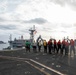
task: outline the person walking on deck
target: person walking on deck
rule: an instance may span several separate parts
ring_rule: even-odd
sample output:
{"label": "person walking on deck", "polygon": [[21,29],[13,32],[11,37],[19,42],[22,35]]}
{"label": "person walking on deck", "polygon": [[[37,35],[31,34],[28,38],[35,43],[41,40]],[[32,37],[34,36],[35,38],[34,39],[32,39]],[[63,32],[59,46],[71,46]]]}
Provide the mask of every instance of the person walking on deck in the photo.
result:
{"label": "person walking on deck", "polygon": [[29,51],[30,53],[30,45],[31,45],[30,41],[27,41],[25,42],[26,52]]}
{"label": "person walking on deck", "polygon": [[39,53],[41,50],[42,43],[40,39],[38,43],[38,47]]}
{"label": "person walking on deck", "polygon": [[51,38],[48,42],[48,46],[49,54],[52,54],[52,50],[51,52],[52,48],[52,41]]}
{"label": "person walking on deck", "polygon": [[58,47],[57,52],[58,54],[60,49],[60,53],[61,51],[61,41],[59,40],[57,44]]}
{"label": "person walking on deck", "polygon": [[76,38],[74,41],[75,51],[76,49]]}
{"label": "person walking on deck", "polygon": [[37,45],[35,41],[33,43],[33,52],[35,52],[36,54],[37,50]]}
{"label": "person walking on deck", "polygon": [[69,44],[68,40],[66,41],[65,42],[65,55],[68,55],[69,51]]}
{"label": "person walking on deck", "polygon": [[74,55],[75,55],[75,52],[74,41],[72,38],[70,41],[70,57],[72,53],[72,50]]}
{"label": "person walking on deck", "polygon": [[44,53],[47,53],[47,44],[46,40],[43,41]]}
{"label": "person walking on deck", "polygon": [[54,40],[54,53],[58,52],[57,51],[57,43],[55,39]]}
{"label": "person walking on deck", "polygon": [[63,39],[62,42],[61,47],[62,45],[61,49],[61,53],[62,55],[65,51],[65,39]]}

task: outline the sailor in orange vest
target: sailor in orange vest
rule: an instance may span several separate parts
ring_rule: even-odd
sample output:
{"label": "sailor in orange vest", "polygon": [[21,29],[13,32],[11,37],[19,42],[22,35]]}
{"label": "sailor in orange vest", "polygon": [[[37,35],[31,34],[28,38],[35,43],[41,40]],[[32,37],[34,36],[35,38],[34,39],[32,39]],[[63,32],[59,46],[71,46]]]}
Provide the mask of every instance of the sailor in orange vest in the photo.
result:
{"label": "sailor in orange vest", "polygon": [[65,49],[65,39],[62,40],[62,45],[61,54],[63,54]]}
{"label": "sailor in orange vest", "polygon": [[57,52],[57,43],[55,39],[54,40],[54,53]]}
{"label": "sailor in orange vest", "polygon": [[75,52],[74,41],[72,38],[70,41],[70,54],[71,56],[72,51],[72,49],[75,56]]}
{"label": "sailor in orange vest", "polygon": [[58,53],[60,49],[61,52],[61,41],[59,40],[57,44],[58,47],[57,52]]}
{"label": "sailor in orange vest", "polygon": [[68,55],[69,51],[69,44],[68,40],[66,41],[65,42],[65,55]]}
{"label": "sailor in orange vest", "polygon": [[52,42],[51,38],[48,42],[48,46],[49,54],[52,54],[51,49],[52,51]]}
{"label": "sailor in orange vest", "polygon": [[75,51],[76,49],[76,38],[74,41]]}

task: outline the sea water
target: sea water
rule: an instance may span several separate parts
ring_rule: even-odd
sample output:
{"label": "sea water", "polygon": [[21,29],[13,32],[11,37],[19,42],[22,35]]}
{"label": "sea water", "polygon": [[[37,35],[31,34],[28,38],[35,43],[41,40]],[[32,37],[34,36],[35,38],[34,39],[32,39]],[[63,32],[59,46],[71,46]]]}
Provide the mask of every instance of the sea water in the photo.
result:
{"label": "sea water", "polygon": [[9,43],[4,43],[6,44],[0,44],[0,50],[3,50],[3,48],[7,48],[9,45]]}

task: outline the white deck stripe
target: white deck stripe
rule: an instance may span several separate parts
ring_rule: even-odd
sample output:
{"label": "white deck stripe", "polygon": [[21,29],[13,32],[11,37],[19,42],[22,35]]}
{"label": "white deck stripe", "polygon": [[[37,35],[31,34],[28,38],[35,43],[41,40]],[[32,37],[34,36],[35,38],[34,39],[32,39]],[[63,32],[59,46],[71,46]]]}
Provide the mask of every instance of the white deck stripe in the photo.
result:
{"label": "white deck stripe", "polygon": [[27,61],[24,61],[35,68],[41,72],[42,72],[46,75],[51,75],[51,74],[38,67],[34,65]]}
{"label": "white deck stripe", "polygon": [[30,60],[27,58],[22,58],[16,57],[4,56],[0,56],[0,58],[12,59],[21,59]]}
{"label": "white deck stripe", "polygon": [[36,61],[32,59],[29,60],[39,65],[44,67],[49,70],[54,72],[60,75],[66,75],[58,71],[47,66]]}
{"label": "white deck stripe", "polygon": [[59,74],[60,75],[66,75],[58,71],[47,66],[34,60],[33,59],[25,58],[14,57],[6,56],[0,56],[1,58],[14,59],[24,59],[29,60],[45,68],[49,70],[54,72],[55,73]]}

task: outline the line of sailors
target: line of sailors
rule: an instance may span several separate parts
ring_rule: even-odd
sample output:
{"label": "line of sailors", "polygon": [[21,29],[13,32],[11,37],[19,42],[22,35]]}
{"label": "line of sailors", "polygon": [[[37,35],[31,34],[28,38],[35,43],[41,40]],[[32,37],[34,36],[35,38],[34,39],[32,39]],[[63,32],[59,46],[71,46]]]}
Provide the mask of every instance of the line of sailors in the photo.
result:
{"label": "line of sailors", "polygon": [[68,40],[63,39],[61,43],[60,39],[58,42],[54,39],[50,39],[48,42],[45,40],[44,39],[43,44],[41,40],[38,41],[38,44],[36,44],[35,40],[33,44],[32,48],[33,46],[33,51],[36,52],[37,52],[37,46],[38,48],[38,52],[41,52],[41,48],[43,45],[44,49],[44,53],[55,54],[60,54],[58,53],[68,55],[70,49],[70,56],[73,50],[74,56],[75,54],[75,45],[74,47],[76,40],[70,39],[72,40],[66,39]]}
{"label": "line of sailors", "polygon": [[[62,40],[62,43],[59,39],[58,43],[55,39],[51,39],[47,42],[46,40],[43,41],[44,53],[50,52],[48,53],[50,54],[55,53],[59,54],[57,53],[68,55],[69,51],[70,48],[70,55],[72,52],[72,50],[75,56],[75,48],[74,44],[75,46],[75,41],[73,39],[69,40],[70,39],[64,40],[66,39]],[[38,44],[38,48],[39,52],[40,52],[42,44],[41,43],[41,39]],[[54,42],[53,43],[53,41],[54,41]],[[48,51],[47,52],[47,50],[48,50]]]}

